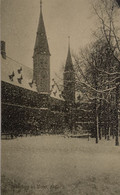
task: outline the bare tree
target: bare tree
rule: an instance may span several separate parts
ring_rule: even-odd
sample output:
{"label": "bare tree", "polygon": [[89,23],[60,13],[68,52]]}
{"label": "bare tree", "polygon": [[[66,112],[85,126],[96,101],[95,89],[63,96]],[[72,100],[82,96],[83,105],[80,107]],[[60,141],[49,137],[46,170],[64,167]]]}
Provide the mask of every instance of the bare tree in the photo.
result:
{"label": "bare tree", "polygon": [[[111,108],[113,105],[115,112],[114,111],[116,124],[115,131],[116,139],[115,144],[119,146],[119,142],[118,137],[119,137],[118,118],[118,110],[120,95],[119,97],[120,83],[120,37],[118,25],[117,20],[118,8],[115,0],[100,0],[92,5],[94,12],[99,20],[100,24],[97,30],[94,34],[97,40],[78,55],[74,55],[76,67],[76,75],[77,80],[76,84],[78,91],[81,86],[84,87],[86,93],[88,98],[95,100],[96,120],[95,119],[96,125],[96,143],[98,143],[98,128],[100,132],[101,127],[99,129],[100,119],[98,122],[98,112],[101,108],[101,104],[105,105],[104,102],[108,103],[106,107],[108,115],[106,125],[104,121],[105,131],[105,138],[108,133],[108,140],[110,136],[111,126]],[[85,65],[82,71],[81,65]],[[112,100],[114,96],[114,102]],[[82,80],[81,78],[82,75]]]}
{"label": "bare tree", "polygon": [[[77,90],[82,90],[80,89],[84,88],[84,91],[87,96],[89,100],[94,100],[95,106],[96,120],[95,118],[96,134],[96,143],[98,143],[98,140],[99,134],[101,138],[101,132],[100,119],[102,104],[105,105],[106,102],[108,109],[109,112],[110,103],[111,103],[110,97],[109,97],[113,90],[115,90],[115,85],[112,83],[115,83],[115,75],[110,72],[111,71],[110,67],[111,67],[110,61],[113,61],[113,56],[111,56],[110,51],[108,48],[108,44],[103,40],[102,42],[98,40],[93,44],[85,49],[84,51],[82,50],[79,56],[74,55],[76,71],[76,75],[77,79],[76,86]],[[108,73],[108,69],[109,67],[109,71]],[[108,128],[110,130],[109,125]],[[110,121],[109,117],[108,120]],[[108,75],[110,74],[111,76]]]}
{"label": "bare tree", "polygon": [[116,130],[115,135],[116,133],[116,140],[115,144],[118,145],[119,145],[119,141],[118,139],[119,135],[118,120],[118,111],[120,96],[119,97],[120,85],[120,80],[119,76],[120,72],[120,24],[118,20],[117,22],[117,16],[119,19],[120,9],[118,9],[118,5],[120,5],[119,1],[111,0],[105,1],[107,0],[100,0],[93,4],[93,8],[95,13],[99,20],[100,24],[98,31],[95,34],[99,40],[103,39],[103,36],[108,45],[110,52],[111,50],[111,55],[114,57],[111,59],[115,59],[116,61],[113,66],[114,68],[111,74],[114,74],[116,79],[115,78],[116,92]]}

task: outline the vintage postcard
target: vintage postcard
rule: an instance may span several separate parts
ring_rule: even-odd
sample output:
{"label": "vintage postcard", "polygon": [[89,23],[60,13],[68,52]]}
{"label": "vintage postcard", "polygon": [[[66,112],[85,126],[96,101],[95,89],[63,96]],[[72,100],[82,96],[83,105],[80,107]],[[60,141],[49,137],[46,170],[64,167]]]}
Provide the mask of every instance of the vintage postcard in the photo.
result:
{"label": "vintage postcard", "polygon": [[120,0],[31,0],[1,0],[1,38],[0,42],[1,54],[1,195],[114,195],[120,195],[120,84]]}

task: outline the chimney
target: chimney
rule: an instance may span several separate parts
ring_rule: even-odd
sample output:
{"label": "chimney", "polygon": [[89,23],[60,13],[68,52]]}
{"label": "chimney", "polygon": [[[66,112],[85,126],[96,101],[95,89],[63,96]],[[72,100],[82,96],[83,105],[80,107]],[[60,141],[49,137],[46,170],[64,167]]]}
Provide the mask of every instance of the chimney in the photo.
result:
{"label": "chimney", "polygon": [[5,46],[5,41],[1,41],[1,52],[2,58],[6,59],[6,55]]}

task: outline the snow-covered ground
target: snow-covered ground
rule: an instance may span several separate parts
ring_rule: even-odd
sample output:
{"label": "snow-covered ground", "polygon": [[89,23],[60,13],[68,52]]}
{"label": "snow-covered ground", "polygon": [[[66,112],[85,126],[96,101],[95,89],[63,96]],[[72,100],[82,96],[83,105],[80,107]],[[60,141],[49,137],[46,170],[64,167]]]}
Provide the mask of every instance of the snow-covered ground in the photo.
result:
{"label": "snow-covered ground", "polygon": [[96,144],[94,139],[90,139],[90,142],[86,139],[69,138],[65,138],[61,136],[47,136],[43,136],[33,137],[27,137],[19,138],[12,140],[2,140],[2,195],[45,195],[120,195],[120,147],[114,146],[114,140],[108,141],[103,140]]}

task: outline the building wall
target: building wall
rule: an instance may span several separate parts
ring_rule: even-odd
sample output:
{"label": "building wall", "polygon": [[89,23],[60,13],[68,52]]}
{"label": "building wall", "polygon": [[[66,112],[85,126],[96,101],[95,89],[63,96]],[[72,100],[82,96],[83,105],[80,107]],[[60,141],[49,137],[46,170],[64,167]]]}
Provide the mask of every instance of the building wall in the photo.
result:
{"label": "building wall", "polygon": [[[1,111],[2,117],[2,133],[12,133],[10,132],[19,133],[23,133],[30,130],[34,132],[37,130],[44,133],[54,133],[56,134],[63,133],[65,128],[72,130],[73,126],[76,128],[77,132],[79,132],[79,129],[82,128],[82,132],[90,132],[94,138],[96,132],[95,127],[95,112],[93,103],[80,103],[76,104],[74,108],[70,108],[73,110],[66,110],[66,105],[65,101],[60,100],[51,97],[45,94],[40,94],[36,92],[13,85],[2,81],[1,83],[2,91],[2,113]],[[103,136],[106,130],[108,121],[107,120],[107,110],[105,106],[101,109],[104,111],[101,116],[98,117],[101,119],[101,127],[103,131]],[[115,118],[116,114],[114,112],[114,108],[112,108],[111,119],[111,135],[115,129]]]}
{"label": "building wall", "polygon": [[[32,130],[33,131],[38,130],[43,132],[43,133],[47,132],[51,129],[51,133],[54,132],[54,128],[55,126],[56,130],[60,128],[59,124],[62,124],[61,121],[64,121],[64,114],[61,109],[62,107],[61,108],[62,101],[57,100],[57,102],[53,99],[49,97],[49,95],[44,94],[40,94],[36,92],[31,91],[2,81],[1,85],[2,89],[2,99],[1,97],[2,103],[2,132],[6,132],[8,133],[12,132],[23,133],[27,130],[28,131]],[[53,102],[52,104],[49,102]]]}

